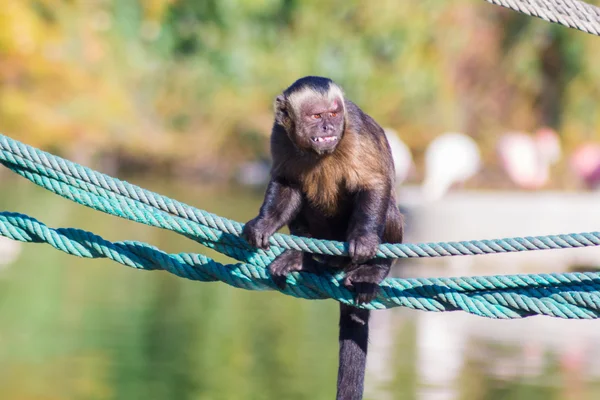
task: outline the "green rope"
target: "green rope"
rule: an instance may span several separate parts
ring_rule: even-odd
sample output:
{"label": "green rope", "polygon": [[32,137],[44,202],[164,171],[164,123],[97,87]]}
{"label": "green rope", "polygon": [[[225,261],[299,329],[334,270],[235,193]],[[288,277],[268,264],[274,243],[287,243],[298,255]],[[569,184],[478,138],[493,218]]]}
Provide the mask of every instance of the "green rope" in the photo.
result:
{"label": "green rope", "polygon": [[[239,223],[193,207],[81,166],[77,164],[26,145],[0,134],[0,162],[18,174],[38,185],[68,199],[100,211],[136,222],[175,231],[208,246],[217,246],[223,244],[236,248],[235,253],[221,252],[238,260],[242,257],[259,257],[267,265],[284,249],[293,249],[312,253],[330,255],[347,255],[347,244],[335,241],[320,240],[283,234],[274,234],[270,241],[272,250],[268,252],[251,248],[240,236],[243,225]],[[600,245],[600,232],[557,235],[518,237],[490,240],[405,244],[381,244],[376,257],[385,258],[413,258],[470,255],[595,246]]]}
{"label": "green rope", "polygon": [[[370,309],[380,309],[401,306],[428,311],[450,311],[461,310],[480,316],[499,319],[520,318],[538,314],[571,319],[591,319],[600,317],[599,273],[571,273],[567,274],[544,274],[450,278],[388,279],[382,284],[380,293],[374,301],[364,307]],[[66,253],[87,258],[107,258],[133,268],[150,270],[163,269],[180,277],[206,282],[221,281],[234,287],[252,290],[278,290],[264,267],[243,263],[224,265],[200,254],[168,254],[145,243],[127,241],[112,243],[92,233],[76,229],[52,229],[30,217],[16,213],[2,212],[0,216],[0,234],[15,240],[34,243],[46,243]],[[341,285],[342,275],[299,273],[294,273],[288,277],[285,294],[307,299],[320,299],[332,297],[351,305],[352,294]]]}
{"label": "green rope", "polygon": [[[87,258],[107,258],[130,267],[147,270],[163,269],[180,277],[207,282],[221,281],[235,287],[253,290],[279,290],[272,281],[266,268],[271,261],[285,249],[295,249],[318,254],[347,255],[346,243],[313,239],[280,234],[273,235],[269,252],[252,248],[240,236],[243,225],[105,175],[0,135],[0,163],[39,186],[70,200],[108,214],[176,232],[237,260],[239,264],[223,265],[201,254],[168,254],[148,244],[128,241],[112,243],[92,233],[76,229],[53,229],[28,216],[9,212],[0,212],[0,235],[23,242],[46,243],[66,253]],[[600,273],[559,274],[417,279],[387,279],[382,283],[379,295],[373,302],[360,306],[371,310],[400,306],[429,311],[449,311],[462,310],[476,315],[493,318],[520,318],[537,314],[564,318],[587,319],[600,317]],[[600,232],[513,238],[477,241],[404,244],[382,244],[377,257],[394,258],[409,258],[483,254],[594,246],[600,245]],[[352,294],[341,285],[342,275],[295,273],[288,277],[288,284],[283,293],[305,299],[333,298],[352,305]]]}

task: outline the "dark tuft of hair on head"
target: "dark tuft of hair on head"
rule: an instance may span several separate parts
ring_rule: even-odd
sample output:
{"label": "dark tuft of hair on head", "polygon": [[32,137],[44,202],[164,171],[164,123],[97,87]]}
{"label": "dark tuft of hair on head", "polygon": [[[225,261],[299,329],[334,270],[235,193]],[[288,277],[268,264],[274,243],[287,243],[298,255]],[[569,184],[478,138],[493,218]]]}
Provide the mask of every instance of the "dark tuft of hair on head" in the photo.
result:
{"label": "dark tuft of hair on head", "polygon": [[295,82],[283,92],[284,96],[288,97],[292,93],[305,89],[310,89],[316,92],[324,95],[328,92],[333,81],[329,78],[314,76],[308,76],[299,79]]}

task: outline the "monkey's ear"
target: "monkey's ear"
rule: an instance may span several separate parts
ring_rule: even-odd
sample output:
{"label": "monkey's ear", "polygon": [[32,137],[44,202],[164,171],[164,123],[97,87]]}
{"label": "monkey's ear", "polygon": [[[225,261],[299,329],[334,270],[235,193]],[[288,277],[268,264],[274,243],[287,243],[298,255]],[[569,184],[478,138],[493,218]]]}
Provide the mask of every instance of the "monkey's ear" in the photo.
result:
{"label": "monkey's ear", "polygon": [[288,108],[288,104],[287,100],[283,94],[281,94],[276,97],[274,104],[275,114],[275,118],[278,123],[284,126],[286,126],[289,120]]}
{"label": "monkey's ear", "polygon": [[284,95],[282,94],[281,94],[276,97],[274,104],[275,111],[277,112],[281,110],[282,111],[287,111],[287,101]]}

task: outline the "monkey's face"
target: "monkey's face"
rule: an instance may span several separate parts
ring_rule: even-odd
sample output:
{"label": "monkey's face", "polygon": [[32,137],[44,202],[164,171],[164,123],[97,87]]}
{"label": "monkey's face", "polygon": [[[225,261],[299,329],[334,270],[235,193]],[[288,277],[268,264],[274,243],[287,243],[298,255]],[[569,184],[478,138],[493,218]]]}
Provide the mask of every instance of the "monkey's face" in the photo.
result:
{"label": "monkey's face", "polygon": [[296,135],[295,139],[296,143],[299,147],[307,150],[311,150],[320,155],[332,153],[336,148],[342,137],[344,129],[344,113],[343,100],[337,97],[330,99],[323,97],[310,97],[303,101],[297,111],[295,127]]}

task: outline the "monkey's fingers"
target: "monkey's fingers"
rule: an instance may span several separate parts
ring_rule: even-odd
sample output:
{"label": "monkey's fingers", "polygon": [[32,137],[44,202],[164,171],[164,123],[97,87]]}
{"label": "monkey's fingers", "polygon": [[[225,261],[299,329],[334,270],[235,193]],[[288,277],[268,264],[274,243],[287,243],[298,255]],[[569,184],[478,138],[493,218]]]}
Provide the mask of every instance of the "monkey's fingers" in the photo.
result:
{"label": "monkey's fingers", "polygon": [[274,283],[282,290],[284,290],[287,284],[286,279],[289,274],[294,271],[300,271],[303,269],[302,260],[302,254],[294,250],[286,250],[270,264],[268,268]]}
{"label": "monkey's fingers", "polygon": [[243,236],[250,245],[264,250],[268,250],[270,246],[269,241],[270,235],[266,233],[258,227],[257,228],[256,224],[251,221],[245,225],[242,234]]}
{"label": "monkey's fingers", "polygon": [[360,304],[367,303],[373,300],[377,296],[378,285],[374,283],[368,282],[356,282],[347,276],[344,280],[343,284],[346,288],[354,293],[354,299],[355,303]]}
{"label": "monkey's fingers", "polygon": [[285,290],[285,289],[287,285],[287,276],[283,275],[279,275],[271,274],[271,278],[272,280],[275,284],[281,291]]}
{"label": "monkey's fingers", "polygon": [[387,275],[389,268],[375,264],[362,264],[364,265],[352,266],[350,271],[347,272],[343,282],[344,286],[355,293],[354,299],[357,304],[367,303],[371,301],[376,297],[378,289],[378,285]]}
{"label": "monkey's fingers", "polygon": [[353,263],[362,264],[371,259],[374,258],[377,253],[378,247],[380,241],[377,235],[365,235],[349,239],[349,246],[348,251]]}
{"label": "monkey's fingers", "polygon": [[377,295],[378,287],[376,284],[370,283],[366,283],[355,283],[354,287],[355,289],[355,294],[354,299],[357,304],[362,304],[371,302]]}
{"label": "monkey's fingers", "polygon": [[277,267],[273,268],[270,264],[269,271],[271,275],[273,282],[277,285],[279,289],[284,290],[287,284],[287,277],[291,272],[296,271],[300,271],[302,268],[295,265],[289,264],[280,268]]}
{"label": "monkey's fingers", "polygon": [[257,247],[258,247],[264,250],[268,250],[270,248],[269,239],[271,235],[266,234],[263,232],[261,232],[259,236]]}

